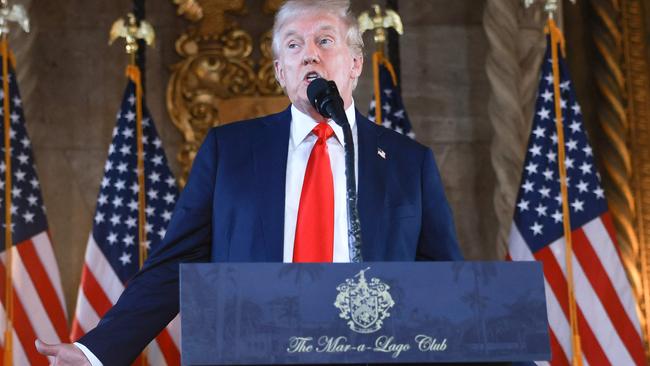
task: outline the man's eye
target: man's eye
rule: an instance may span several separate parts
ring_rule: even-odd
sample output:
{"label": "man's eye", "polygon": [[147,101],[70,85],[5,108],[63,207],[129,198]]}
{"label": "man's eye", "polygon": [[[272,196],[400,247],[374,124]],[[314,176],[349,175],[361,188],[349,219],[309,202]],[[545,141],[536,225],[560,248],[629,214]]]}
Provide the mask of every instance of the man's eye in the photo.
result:
{"label": "man's eye", "polygon": [[331,44],[333,41],[331,39],[327,38],[324,38],[319,41],[319,44],[324,45]]}
{"label": "man's eye", "polygon": [[294,49],[298,47],[298,44],[294,43],[289,43],[287,47],[290,49]]}

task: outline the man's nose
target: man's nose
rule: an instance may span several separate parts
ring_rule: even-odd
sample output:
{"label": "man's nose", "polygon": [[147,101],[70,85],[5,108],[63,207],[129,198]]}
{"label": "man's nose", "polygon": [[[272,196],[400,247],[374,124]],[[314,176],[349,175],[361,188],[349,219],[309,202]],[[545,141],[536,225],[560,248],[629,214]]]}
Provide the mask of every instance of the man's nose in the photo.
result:
{"label": "man's nose", "polygon": [[312,42],[308,42],[305,47],[303,58],[303,64],[306,65],[312,63],[318,63],[320,60],[318,47]]}

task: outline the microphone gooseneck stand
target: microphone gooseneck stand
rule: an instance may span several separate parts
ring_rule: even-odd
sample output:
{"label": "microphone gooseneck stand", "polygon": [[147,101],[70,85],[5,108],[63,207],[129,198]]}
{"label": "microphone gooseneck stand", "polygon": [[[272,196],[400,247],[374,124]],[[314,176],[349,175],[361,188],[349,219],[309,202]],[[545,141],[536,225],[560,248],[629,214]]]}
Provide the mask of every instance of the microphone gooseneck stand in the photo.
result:
{"label": "microphone gooseneck stand", "polygon": [[332,119],[343,128],[344,135],[345,155],[346,189],[346,195],[348,219],[348,237],[350,261],[354,263],[363,261],[361,249],[361,230],[357,202],[357,193],[355,167],[355,158],[354,145],[351,128],[346,117],[343,124],[334,118]]}
{"label": "microphone gooseneck stand", "polygon": [[363,261],[362,252],[361,228],[358,210],[357,199],[357,192],[355,168],[355,154],[354,145],[351,128],[343,107],[343,103],[335,83],[319,78],[311,82],[307,91],[308,97],[312,105],[320,114],[335,121],[343,129],[345,154],[346,197],[348,220],[348,240],[350,261],[354,263]]}

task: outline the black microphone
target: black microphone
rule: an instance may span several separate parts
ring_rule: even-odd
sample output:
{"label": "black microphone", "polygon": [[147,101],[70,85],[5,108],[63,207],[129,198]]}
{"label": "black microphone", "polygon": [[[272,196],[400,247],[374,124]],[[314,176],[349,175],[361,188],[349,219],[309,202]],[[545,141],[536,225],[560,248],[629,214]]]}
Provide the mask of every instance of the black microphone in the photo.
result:
{"label": "black microphone", "polygon": [[330,118],[342,127],[344,136],[345,158],[346,189],[348,221],[348,232],[349,254],[351,262],[362,262],[363,260],[361,249],[362,245],[361,234],[361,228],[357,204],[356,175],[355,177],[354,145],[351,128],[345,112],[342,98],[334,81],[328,81],[322,78],[317,78],[308,85],[307,92],[307,96],[310,102],[317,112],[326,118]]}
{"label": "black microphone", "polygon": [[342,127],[349,123],[346,116],[342,98],[334,81],[328,81],[322,78],[317,78],[308,85],[307,92],[308,99],[317,112],[324,117],[333,119],[336,123]]}

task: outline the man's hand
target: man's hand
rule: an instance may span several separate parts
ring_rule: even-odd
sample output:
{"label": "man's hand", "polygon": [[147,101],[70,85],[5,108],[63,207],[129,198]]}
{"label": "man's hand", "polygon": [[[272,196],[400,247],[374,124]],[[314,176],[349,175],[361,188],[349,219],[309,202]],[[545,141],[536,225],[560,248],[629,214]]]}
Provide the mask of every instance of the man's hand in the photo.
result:
{"label": "man's hand", "polygon": [[50,360],[54,366],[90,366],[91,364],[84,354],[79,348],[72,344],[59,344],[53,345],[47,344],[37,339],[35,342],[36,350],[43,355],[50,357]]}

